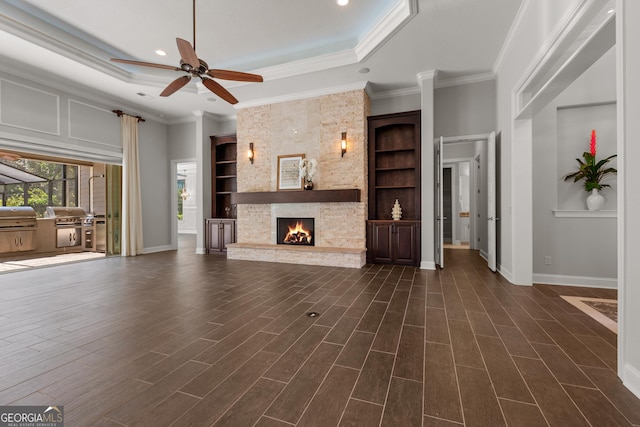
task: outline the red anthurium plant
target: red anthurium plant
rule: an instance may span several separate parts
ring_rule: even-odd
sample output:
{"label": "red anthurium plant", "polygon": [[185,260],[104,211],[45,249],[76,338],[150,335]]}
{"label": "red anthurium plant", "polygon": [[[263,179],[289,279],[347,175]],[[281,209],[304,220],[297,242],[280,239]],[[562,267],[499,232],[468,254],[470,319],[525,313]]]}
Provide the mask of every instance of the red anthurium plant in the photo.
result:
{"label": "red anthurium plant", "polygon": [[563,180],[567,181],[573,179],[574,182],[584,180],[584,189],[589,192],[594,189],[600,190],[606,187],[610,187],[610,184],[601,184],[601,180],[607,176],[618,173],[615,168],[605,167],[611,160],[617,156],[615,154],[596,162],[596,130],[591,130],[590,151],[583,153],[584,162],[578,158],[576,159],[579,165],[577,171],[566,175]]}

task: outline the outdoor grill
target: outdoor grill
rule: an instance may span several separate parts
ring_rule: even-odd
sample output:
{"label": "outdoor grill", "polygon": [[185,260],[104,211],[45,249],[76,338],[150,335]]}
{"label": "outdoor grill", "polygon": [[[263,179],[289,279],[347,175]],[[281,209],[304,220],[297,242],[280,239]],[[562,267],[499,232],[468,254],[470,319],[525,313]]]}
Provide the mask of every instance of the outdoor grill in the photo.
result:
{"label": "outdoor grill", "polygon": [[35,249],[35,243],[34,234],[37,227],[36,213],[32,207],[0,207],[0,253],[11,252],[27,251]]}
{"label": "outdoor grill", "polygon": [[46,208],[45,218],[54,218],[56,229],[56,248],[67,247],[81,246],[82,242],[82,232],[83,222],[87,215],[84,209],[79,207],[54,207],[50,206]]}

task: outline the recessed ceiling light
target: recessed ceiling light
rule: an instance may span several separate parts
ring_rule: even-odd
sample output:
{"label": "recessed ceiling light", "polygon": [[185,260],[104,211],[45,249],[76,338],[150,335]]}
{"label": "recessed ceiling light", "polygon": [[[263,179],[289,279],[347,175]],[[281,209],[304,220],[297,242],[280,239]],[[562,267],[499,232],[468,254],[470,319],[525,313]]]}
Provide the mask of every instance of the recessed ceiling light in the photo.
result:
{"label": "recessed ceiling light", "polygon": [[167,54],[164,50],[158,49],[154,51],[156,52],[155,53],[160,56],[166,56]]}
{"label": "recessed ceiling light", "polygon": [[135,93],[139,96],[145,98],[151,98],[153,97],[147,94],[142,92],[137,92],[139,93]]}
{"label": "recessed ceiling light", "polygon": [[611,14],[615,12],[615,9],[611,9],[606,12],[609,14]]}
{"label": "recessed ceiling light", "polygon": [[211,102],[216,102],[217,100],[216,98],[210,97],[205,99],[208,101]]}
{"label": "recessed ceiling light", "polygon": [[365,74],[370,72],[370,69],[366,67],[364,67],[358,70],[358,72],[362,74]]}
{"label": "recessed ceiling light", "polygon": [[337,0],[337,4],[341,6],[346,6],[349,2],[349,0]]}

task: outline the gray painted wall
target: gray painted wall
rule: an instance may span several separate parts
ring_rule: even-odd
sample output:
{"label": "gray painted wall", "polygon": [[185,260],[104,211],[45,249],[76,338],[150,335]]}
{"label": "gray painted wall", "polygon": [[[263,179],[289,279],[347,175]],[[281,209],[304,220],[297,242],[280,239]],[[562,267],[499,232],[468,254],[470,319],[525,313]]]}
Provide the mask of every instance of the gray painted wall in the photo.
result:
{"label": "gray painted wall", "polygon": [[496,103],[495,80],[488,80],[478,82],[435,89],[435,137],[443,136],[447,137],[480,134],[487,134],[495,130],[496,120]]}
{"label": "gray painted wall", "polygon": [[[615,286],[617,274],[617,218],[590,217],[586,218],[559,218],[554,215],[554,210],[585,210],[586,193],[581,183],[565,182],[563,177],[577,168],[576,156],[582,159],[582,153],[589,150],[590,130],[595,129],[598,135],[597,159],[616,153],[616,105],[611,103],[616,99],[615,76],[615,48],[597,62],[552,102],[533,118],[533,265],[534,281],[546,283],[585,284],[583,277],[591,284],[597,284],[592,278],[602,278],[601,286]],[[605,181],[613,186],[603,191],[606,201],[604,209],[617,210],[616,177]],[[545,265],[545,257],[551,257],[551,265]],[[615,160],[611,165],[617,167]]]}
{"label": "gray painted wall", "polygon": [[[114,107],[13,76],[8,74],[0,73],[0,147],[21,152],[51,155],[63,158],[121,164],[122,154],[119,118],[111,111]],[[167,126],[148,119],[139,124],[139,149],[141,181],[144,245],[145,251],[165,250],[170,247],[171,210],[170,206],[171,184],[167,140]]]}
{"label": "gray painted wall", "polygon": [[167,125],[148,120],[139,124],[139,148],[141,191],[143,210],[143,234],[145,251],[151,251],[166,250],[170,248],[171,240],[171,199],[174,194],[171,190],[171,181],[170,164],[168,156]]}
{"label": "gray painted wall", "polygon": [[421,109],[421,100],[419,91],[407,93],[400,93],[394,96],[376,97],[375,96],[371,98],[371,109],[370,113],[372,116],[377,115],[419,110]]}

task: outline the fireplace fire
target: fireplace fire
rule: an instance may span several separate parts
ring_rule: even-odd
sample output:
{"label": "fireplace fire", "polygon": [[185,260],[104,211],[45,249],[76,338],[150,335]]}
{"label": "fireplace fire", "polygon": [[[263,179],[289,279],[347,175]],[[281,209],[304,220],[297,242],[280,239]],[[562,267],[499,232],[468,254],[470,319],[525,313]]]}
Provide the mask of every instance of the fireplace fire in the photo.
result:
{"label": "fireplace fire", "polygon": [[314,246],[314,218],[277,218],[277,243],[280,244],[291,245]]}

